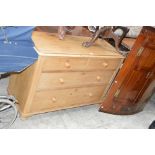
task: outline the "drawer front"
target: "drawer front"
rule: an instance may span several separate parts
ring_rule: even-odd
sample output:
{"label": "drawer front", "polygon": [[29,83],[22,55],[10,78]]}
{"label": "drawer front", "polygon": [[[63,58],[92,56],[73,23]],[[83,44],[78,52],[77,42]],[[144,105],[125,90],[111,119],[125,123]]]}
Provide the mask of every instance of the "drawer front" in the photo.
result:
{"label": "drawer front", "polygon": [[37,89],[38,90],[47,90],[59,88],[67,88],[78,87],[82,86],[95,85],[100,84],[98,85],[104,84],[108,84],[111,79],[114,72],[115,71],[112,70],[108,71],[101,71],[83,72],[67,72],[47,73],[43,73],[41,74]]}
{"label": "drawer front", "polygon": [[78,71],[89,70],[112,70],[117,68],[121,60],[120,58],[103,58],[89,57],[58,57],[54,56],[52,57],[43,57],[44,61],[42,70],[43,72],[58,71],[75,71],[80,70]]}
{"label": "drawer front", "polygon": [[32,112],[37,111],[46,111],[62,109],[70,107],[76,107],[95,103],[99,103],[102,96],[106,87],[106,85],[101,85],[103,86],[86,87],[82,88],[76,88],[60,90],[44,91],[36,92],[33,99],[31,110]]}

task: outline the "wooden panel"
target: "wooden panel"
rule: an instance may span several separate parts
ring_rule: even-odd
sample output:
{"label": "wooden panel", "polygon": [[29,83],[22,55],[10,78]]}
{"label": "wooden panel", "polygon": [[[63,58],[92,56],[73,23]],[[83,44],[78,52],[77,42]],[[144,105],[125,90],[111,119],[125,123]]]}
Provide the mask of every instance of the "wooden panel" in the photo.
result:
{"label": "wooden panel", "polygon": [[118,57],[123,58],[116,50],[115,48],[110,45],[110,44],[103,40],[98,39],[93,46],[92,46],[88,48],[82,46],[82,43],[89,40],[89,37],[75,36],[66,35],[64,40],[60,40],[57,35],[57,34],[41,32],[35,32],[37,31],[33,32],[32,38],[35,44],[35,46],[38,50],[38,53],[41,55],[60,54],[71,55],[90,55],[107,56]]}
{"label": "wooden panel", "polygon": [[122,60],[123,59],[113,58],[108,58],[104,57],[106,58],[91,58],[88,60],[88,64],[86,68],[86,69],[90,70],[88,69],[92,70],[90,69],[95,70],[99,70],[97,69],[102,70],[113,70],[117,69],[120,64],[120,63]]}
{"label": "wooden panel", "polygon": [[[147,48],[144,47],[143,51],[142,52],[141,56],[137,57],[138,58],[137,63],[135,66],[135,69],[138,70],[146,70],[144,71],[152,70],[154,66],[155,62],[155,51],[154,53],[155,49],[154,50]],[[141,48],[143,48],[142,46]]]}
{"label": "wooden panel", "polygon": [[109,113],[118,114],[133,114],[143,110],[143,109],[145,105],[141,102],[140,101],[145,91],[153,80],[155,76],[155,30],[154,28],[144,27],[141,32],[136,41],[123,66],[117,75],[101,107],[100,106],[100,111],[109,112]]}
{"label": "wooden panel", "polygon": [[150,83],[148,88],[146,89],[141,99],[140,98],[140,102],[146,103],[155,92],[155,77],[154,75],[154,80]]}
{"label": "wooden panel", "polygon": [[103,86],[98,86],[82,88],[76,88],[61,90],[45,91],[37,92],[35,93],[32,105],[30,112],[41,111],[45,111],[45,110],[49,111],[49,109],[55,109],[53,110],[59,109],[63,109],[63,108],[80,106],[84,105],[93,104],[98,102],[99,104],[100,100],[100,99],[103,94],[106,87],[106,85],[101,85]]}
{"label": "wooden panel", "polygon": [[40,77],[41,69],[41,60],[39,59],[36,63],[24,70],[23,72],[19,73],[12,74],[10,78],[8,90],[10,95],[16,96],[14,97],[16,98],[19,105],[19,110],[22,111],[28,111],[29,109],[29,105],[31,104],[32,98],[35,92],[34,91],[36,87],[38,82],[38,78]]}
{"label": "wooden panel", "polygon": [[84,57],[65,57],[59,56],[61,57],[43,57],[44,61],[42,70],[44,71],[42,72],[59,71],[75,71],[82,70],[80,71],[87,70],[113,70],[117,68],[120,62],[120,59],[116,58],[105,58],[107,57],[102,58],[98,58],[90,57],[92,58]]}
{"label": "wooden panel", "polygon": [[132,104],[134,104],[136,101],[141,90],[142,90],[142,86],[145,86],[145,83],[147,83],[149,79],[147,79],[147,73],[145,72],[133,70],[129,73],[127,78],[125,79],[123,84],[120,88],[121,93],[116,97],[118,98],[114,98],[116,99],[114,100],[119,102],[122,101],[127,103],[128,102]]}
{"label": "wooden panel", "polygon": [[59,72],[57,73],[42,73],[39,81],[37,90],[46,90],[58,88],[79,87],[83,87],[87,85],[108,84],[114,72],[115,71],[106,71],[102,72],[98,71],[93,71],[95,72],[69,72],[63,73]]}
{"label": "wooden panel", "polygon": [[61,56],[57,57],[53,57],[49,56],[51,57],[44,57],[44,63],[42,67],[43,67],[42,70],[43,72],[58,71],[65,71],[80,70],[85,70],[85,68],[87,65],[87,63],[88,57],[80,58],[82,57],[63,57]]}

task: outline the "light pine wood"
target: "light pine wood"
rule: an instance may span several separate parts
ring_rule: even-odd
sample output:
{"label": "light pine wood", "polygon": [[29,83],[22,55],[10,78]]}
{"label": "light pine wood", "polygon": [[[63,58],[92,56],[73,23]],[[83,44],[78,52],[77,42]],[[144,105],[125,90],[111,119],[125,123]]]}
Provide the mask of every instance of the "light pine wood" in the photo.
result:
{"label": "light pine wood", "polygon": [[110,79],[114,72],[112,69],[112,71],[110,70],[111,71],[107,71],[101,72],[102,71],[84,72],[66,72],[46,73],[42,73],[39,80],[37,90],[43,90],[58,89],[62,88],[60,89],[75,87],[82,87],[90,85],[95,85],[100,84],[100,85],[104,84],[108,84]]}
{"label": "light pine wood", "polygon": [[14,95],[18,102],[18,106],[20,113],[22,117],[27,117],[36,114],[45,112],[86,105],[100,103],[105,95],[114,77],[117,72],[116,72],[124,58],[124,57],[117,53],[115,49],[110,45],[104,41],[100,41],[90,48],[85,48],[80,45],[84,40],[88,40],[88,38],[82,37],[68,36],[62,41],[57,38],[56,34],[52,34],[40,32],[33,32],[33,38],[39,57],[37,61],[31,66],[26,69],[20,73],[11,75],[8,88],[9,94]]}
{"label": "light pine wood", "polygon": [[37,62],[30,67],[24,70],[23,72],[14,74],[12,75],[11,76],[9,83],[8,90],[9,94],[14,95],[16,97],[17,101],[19,104],[19,111],[24,112],[22,113],[27,113],[29,110],[32,100],[32,98],[36,89],[37,84],[39,76],[41,73],[41,60],[40,58]]}
{"label": "light pine wood", "polygon": [[100,102],[100,98],[103,93],[105,89],[106,85],[102,85],[100,86],[76,88],[66,89],[58,90],[46,91],[40,92],[36,92],[33,99],[33,103],[31,108],[31,112],[35,111],[39,111],[46,110],[54,108],[54,109],[59,108],[64,109],[70,107],[76,107],[80,105],[86,105],[95,103]]}
{"label": "light pine wood", "polygon": [[96,41],[94,45],[88,48],[82,46],[82,43],[86,41],[88,41],[89,38],[87,37],[75,36],[66,35],[64,40],[60,40],[57,35],[57,34],[41,32],[34,32],[32,37],[34,42],[35,42],[36,48],[38,51],[40,55],[58,54],[73,55],[82,55],[93,56],[91,55],[98,56],[115,56],[120,58],[120,57],[124,58],[116,51],[117,50],[105,41],[101,40],[100,39]]}
{"label": "light pine wood", "polygon": [[59,56],[48,57],[50,56],[46,57],[43,57],[44,61],[43,66],[43,72],[58,71],[80,71],[100,70],[114,70],[119,63],[120,63],[120,59],[116,58],[102,57],[95,58],[97,57],[81,57],[83,56],[77,57],[61,56],[57,57]]}

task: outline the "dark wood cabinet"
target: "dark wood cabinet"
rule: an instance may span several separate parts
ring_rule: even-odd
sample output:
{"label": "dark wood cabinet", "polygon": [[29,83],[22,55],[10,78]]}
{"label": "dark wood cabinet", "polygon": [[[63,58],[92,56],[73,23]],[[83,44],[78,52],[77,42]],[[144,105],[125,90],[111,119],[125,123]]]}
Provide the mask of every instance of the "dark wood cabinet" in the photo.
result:
{"label": "dark wood cabinet", "polygon": [[143,28],[140,34],[136,40],[134,45],[132,49],[126,59],[122,67],[115,78],[115,79],[108,93],[102,104],[101,103],[100,111],[115,114],[131,114],[136,113],[142,110],[143,110],[144,106],[145,106],[144,102],[140,101],[145,91],[153,80],[154,80],[155,76],[155,28],[151,27],[143,27]]}

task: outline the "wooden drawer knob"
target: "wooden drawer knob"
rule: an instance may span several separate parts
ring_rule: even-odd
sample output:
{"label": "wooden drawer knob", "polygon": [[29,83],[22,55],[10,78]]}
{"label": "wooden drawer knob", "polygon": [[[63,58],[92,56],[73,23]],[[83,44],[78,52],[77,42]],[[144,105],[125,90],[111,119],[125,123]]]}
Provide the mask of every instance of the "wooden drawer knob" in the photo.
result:
{"label": "wooden drawer knob", "polygon": [[94,53],[92,52],[90,52],[89,55],[94,55]]}
{"label": "wooden drawer knob", "polygon": [[64,79],[62,78],[59,79],[59,80],[62,85],[64,83]]}
{"label": "wooden drawer knob", "polygon": [[70,64],[71,63],[65,62],[65,66],[66,68],[70,68],[71,67]]}
{"label": "wooden drawer knob", "polygon": [[90,98],[91,97],[94,95],[91,93],[88,94]]}
{"label": "wooden drawer knob", "polygon": [[52,99],[53,102],[56,102],[56,98],[54,96]]}
{"label": "wooden drawer knob", "polygon": [[99,81],[102,79],[100,78],[102,77],[98,76],[95,78]]}
{"label": "wooden drawer knob", "polygon": [[104,63],[101,64],[105,67],[109,66],[108,65],[108,64],[104,62]]}

